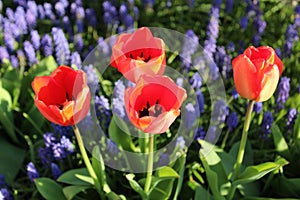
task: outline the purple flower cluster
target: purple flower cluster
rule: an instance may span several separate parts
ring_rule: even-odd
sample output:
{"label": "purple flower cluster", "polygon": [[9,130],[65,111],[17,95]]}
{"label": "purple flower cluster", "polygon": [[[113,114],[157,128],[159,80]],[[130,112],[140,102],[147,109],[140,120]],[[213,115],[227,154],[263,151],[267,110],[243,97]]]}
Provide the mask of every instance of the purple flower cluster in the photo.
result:
{"label": "purple flower cluster", "polygon": [[95,103],[96,115],[98,119],[100,125],[105,131],[107,134],[109,124],[111,119],[112,114],[111,113],[109,102],[107,98],[102,95],[100,96],[95,96]]}
{"label": "purple flower cluster", "polygon": [[224,78],[228,78],[230,76],[231,66],[231,58],[226,52],[225,48],[223,46],[219,46],[218,45],[217,50],[214,55],[215,62],[217,63],[219,70]]}
{"label": "purple flower cluster", "polygon": [[35,166],[32,162],[29,162],[27,165],[27,175],[30,181],[32,182],[35,180],[33,179],[39,178],[39,174]]}
{"label": "purple flower cluster", "polygon": [[238,114],[237,116],[236,112],[231,112],[233,113],[230,113],[226,120],[226,125],[228,126],[228,130],[231,131],[232,131],[237,127],[238,123]]}
{"label": "purple flower cluster", "polygon": [[74,149],[73,145],[69,138],[68,138],[64,135],[60,138],[58,138],[58,135],[54,135],[53,133],[45,133],[43,137],[44,139],[45,147],[41,147],[39,150],[39,156],[41,160],[44,165],[49,165],[50,163],[58,160],[61,161],[69,154],[73,153]]}
{"label": "purple flower cluster", "polygon": [[277,91],[276,102],[276,110],[278,111],[284,108],[284,105],[287,100],[289,96],[290,86],[290,78],[286,77],[281,77],[280,83],[279,83]]}
{"label": "purple flower cluster", "polygon": [[264,113],[262,122],[261,127],[261,131],[263,134],[263,136],[267,141],[268,137],[268,136],[271,132],[271,127],[273,123],[273,116],[271,112],[268,111]]}
{"label": "purple flower cluster", "polygon": [[226,101],[220,100],[219,100],[215,102],[213,107],[212,116],[212,121],[218,124],[225,122],[226,117],[228,114],[228,108],[225,102]]}
{"label": "purple flower cluster", "polygon": [[185,37],[184,39],[182,52],[180,54],[180,58],[182,62],[182,69],[184,69],[187,71],[189,71],[191,66],[192,66],[192,56],[197,50],[199,43],[199,39],[191,29],[185,33]]}
{"label": "purple flower cluster", "polygon": [[295,121],[297,117],[297,113],[298,114],[296,109],[294,108],[293,108],[289,110],[287,114],[287,120],[286,124],[288,132],[289,131],[291,131],[294,125]]}

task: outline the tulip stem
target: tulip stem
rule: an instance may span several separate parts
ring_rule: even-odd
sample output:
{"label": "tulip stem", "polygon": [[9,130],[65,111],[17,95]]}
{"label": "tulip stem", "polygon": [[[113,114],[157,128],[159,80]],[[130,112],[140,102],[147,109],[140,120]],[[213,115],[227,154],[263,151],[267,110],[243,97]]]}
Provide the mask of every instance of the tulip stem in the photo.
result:
{"label": "tulip stem", "polygon": [[95,186],[96,188],[99,192],[102,197],[102,192],[100,184],[96,174],[93,168],[86,151],[84,145],[81,135],[79,131],[79,130],[75,124],[73,127],[73,128],[75,135],[81,154],[83,160],[91,177],[94,181]]}
{"label": "tulip stem", "polygon": [[151,185],[152,174],[153,168],[153,159],[154,143],[154,136],[152,135],[149,136],[149,140],[148,145],[149,145],[148,154],[148,159],[147,172],[145,185],[144,189],[145,193],[148,193]]}
{"label": "tulip stem", "polygon": [[[251,116],[255,102],[256,101],[250,101],[247,111],[245,119],[244,124],[241,141],[240,140],[240,145],[238,153],[236,162],[234,166],[233,177],[233,181],[237,180],[239,175],[240,169],[243,161],[245,150],[247,139],[248,131],[250,126],[251,120]],[[236,188],[235,186],[232,186],[229,192],[228,199],[230,200],[233,198]]]}

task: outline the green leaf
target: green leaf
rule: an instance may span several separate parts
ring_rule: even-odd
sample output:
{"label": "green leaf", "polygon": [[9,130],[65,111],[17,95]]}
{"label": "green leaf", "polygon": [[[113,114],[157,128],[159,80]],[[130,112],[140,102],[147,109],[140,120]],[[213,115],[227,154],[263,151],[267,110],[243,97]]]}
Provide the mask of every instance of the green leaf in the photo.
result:
{"label": "green leaf", "polygon": [[132,189],[141,195],[142,199],[147,199],[147,195],[139,184],[139,183],[134,180],[135,175],[133,174],[127,174],[126,177],[129,182],[130,185]]}
{"label": "green leaf", "polygon": [[14,184],[13,183],[15,178],[22,166],[23,161],[26,155],[26,151],[11,144],[7,141],[4,138],[0,137],[0,174],[3,174],[5,177],[5,181],[10,185]]}
{"label": "green leaf", "polygon": [[209,186],[215,199],[221,199],[219,200],[226,199],[221,195],[220,191],[221,185],[227,183],[227,177],[224,169],[221,163],[221,159],[220,158],[211,146],[212,145],[204,141],[201,141],[202,148],[200,151],[200,158],[205,169]]}
{"label": "green leaf", "polygon": [[294,132],[293,136],[294,140],[297,145],[298,149],[300,149],[300,116],[299,114],[295,122],[294,128]]}
{"label": "green leaf", "polygon": [[279,154],[280,155],[284,157],[289,160],[291,160],[291,156],[290,152],[288,148],[288,146],[279,128],[276,124],[273,123],[272,128],[271,126],[272,133],[274,144],[276,149]]}
{"label": "green leaf", "polygon": [[113,92],[113,83],[111,81],[107,80],[103,80],[101,81],[101,85],[102,87],[104,92],[107,96],[111,96]]}
{"label": "green leaf", "polygon": [[[243,166],[248,166],[253,165],[254,161],[253,163],[253,153],[252,148],[249,142],[247,142],[246,145],[244,156],[243,162]],[[232,147],[229,152],[229,153],[233,158],[237,158],[238,153],[240,144],[240,142],[236,142]]]}
{"label": "green leaf", "polygon": [[63,192],[67,200],[71,200],[72,199],[79,193],[85,191],[85,190],[91,188],[88,186],[66,186],[68,187],[63,188]]}
{"label": "green leaf", "polygon": [[[128,151],[135,152],[135,146],[133,142],[132,141],[130,134],[129,134],[130,132],[125,122],[121,119],[115,115],[112,119],[109,126],[109,135],[111,139],[115,142],[118,147],[124,150]],[[121,128],[118,126],[119,124],[121,127]],[[117,121],[118,123],[115,122]]]}
{"label": "green leaf", "polygon": [[14,129],[14,125],[13,114],[11,109],[12,105],[12,101],[11,96],[7,90],[1,87],[0,88],[0,121],[9,136],[14,142],[18,143],[19,140],[18,139],[15,133]]}
{"label": "green leaf", "polygon": [[160,177],[170,177],[179,178],[179,175],[175,170],[168,166],[164,166],[164,167],[158,169],[157,172],[157,176]]}
{"label": "green leaf", "polygon": [[202,185],[196,184],[196,188],[195,193],[194,200],[213,200],[213,198],[210,193],[201,186]]}
{"label": "green leaf", "polygon": [[14,92],[17,88],[19,91],[21,84],[21,83],[19,79],[19,74],[16,68],[13,68],[11,65],[5,72],[2,78],[1,79],[2,84],[3,88],[4,88],[8,91],[9,91],[11,96],[15,95],[14,94]]}
{"label": "green leaf", "polygon": [[299,199],[300,197],[300,192],[299,194],[300,188],[300,178],[286,178],[286,177],[282,175],[280,176],[275,176],[277,177],[273,179],[272,184],[272,189],[277,192],[275,193],[283,197],[291,197]]}
{"label": "green leaf", "polygon": [[162,177],[156,178],[158,177],[153,177],[151,185],[151,188],[149,192],[149,199],[155,199],[166,200],[170,199],[170,195],[171,195],[175,178],[173,177]]}
{"label": "green leaf", "polygon": [[243,173],[241,174],[237,180],[233,182],[233,185],[236,185],[249,183],[257,180],[269,173],[273,171],[278,169],[284,165],[284,163],[277,163],[271,162],[267,162],[255,166],[251,166],[247,167]]}
{"label": "green leaf", "polygon": [[62,174],[57,180],[58,181],[64,183],[75,185],[89,186],[93,186],[94,185],[94,181],[93,180],[90,176],[86,168],[78,168],[80,169],[76,169],[70,170]]}
{"label": "green leaf", "polygon": [[54,200],[52,199],[59,200],[66,200],[61,186],[51,179],[49,178],[38,178],[34,180],[37,189],[44,198],[48,200]]}

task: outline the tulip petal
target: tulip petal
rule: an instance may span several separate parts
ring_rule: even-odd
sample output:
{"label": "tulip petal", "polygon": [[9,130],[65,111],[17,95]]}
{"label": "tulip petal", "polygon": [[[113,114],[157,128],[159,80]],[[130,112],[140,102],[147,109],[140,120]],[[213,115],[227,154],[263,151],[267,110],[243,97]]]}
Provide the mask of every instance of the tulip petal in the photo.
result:
{"label": "tulip petal", "polygon": [[276,54],[275,57],[274,64],[277,65],[280,75],[282,74],[283,68],[283,63],[282,62]]}
{"label": "tulip petal", "polygon": [[34,79],[32,83],[32,87],[36,95],[37,94],[40,92],[40,89],[48,85],[50,80],[50,77],[46,76],[42,76],[38,77],[34,78]]}
{"label": "tulip petal", "polygon": [[259,85],[257,81],[257,72],[256,68],[251,62],[248,57],[245,56],[245,55],[241,55],[239,56],[233,60],[232,64],[234,75],[234,80],[237,92],[243,97],[246,98],[251,99],[251,100],[256,98],[258,94],[258,91]]}
{"label": "tulip petal", "polygon": [[275,65],[269,67],[269,70],[264,73],[264,76],[261,82],[261,88],[262,88],[259,95],[255,100],[258,102],[262,102],[267,100],[272,96],[275,91],[277,87],[280,75],[280,72],[277,66]]}
{"label": "tulip petal", "polygon": [[[35,99],[35,104],[43,116],[48,120],[56,124],[63,124],[64,122],[61,116],[62,115],[58,115],[53,112],[53,107],[51,107],[47,106],[44,102],[37,99]],[[56,109],[58,109],[57,106]]]}

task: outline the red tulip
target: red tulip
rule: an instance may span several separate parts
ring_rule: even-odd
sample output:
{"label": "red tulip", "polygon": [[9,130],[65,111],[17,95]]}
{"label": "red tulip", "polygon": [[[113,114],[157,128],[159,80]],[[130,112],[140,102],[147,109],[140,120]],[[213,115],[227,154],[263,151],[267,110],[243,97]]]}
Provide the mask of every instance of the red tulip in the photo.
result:
{"label": "red tulip", "polygon": [[54,123],[59,124],[64,126],[73,125],[77,123],[83,119],[87,114],[89,110],[90,102],[90,93],[89,88],[86,81],[86,77],[84,72],[80,70],[74,70],[69,67],[65,66],[60,66],[49,76],[41,76],[34,79],[32,83],[32,87],[36,95],[34,100],[37,107],[46,119]]}
{"label": "red tulip", "polygon": [[130,120],[136,127],[140,129],[146,133],[150,133],[154,134],[158,133],[162,133],[166,131],[180,113],[180,106],[187,96],[185,89],[178,86],[167,76],[154,76],[142,75],[134,88],[132,87],[126,89],[125,94],[125,105],[127,114]]}
{"label": "red tulip", "polygon": [[244,53],[235,58],[232,62],[232,66],[234,75],[234,80],[236,89],[240,96],[252,100],[259,102],[265,101],[269,99],[273,94],[276,88],[281,74],[283,69],[283,65],[281,61],[276,54],[274,50],[270,47],[266,46],[262,46],[257,48],[250,46],[244,52]]}
{"label": "red tulip", "polygon": [[145,27],[139,29],[132,34],[126,33],[120,35],[117,39],[115,44],[112,49],[111,65],[116,68],[129,80],[133,82],[137,81],[141,75],[145,74],[152,75],[161,75],[164,73],[166,60],[165,53],[165,45],[163,41],[159,38],[154,37],[149,29]]}

